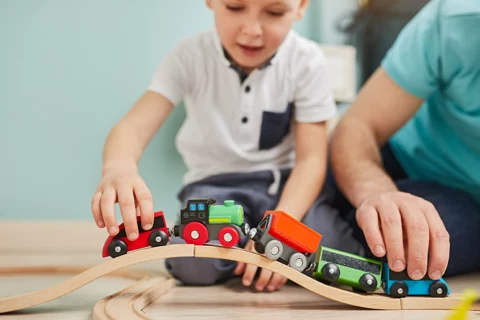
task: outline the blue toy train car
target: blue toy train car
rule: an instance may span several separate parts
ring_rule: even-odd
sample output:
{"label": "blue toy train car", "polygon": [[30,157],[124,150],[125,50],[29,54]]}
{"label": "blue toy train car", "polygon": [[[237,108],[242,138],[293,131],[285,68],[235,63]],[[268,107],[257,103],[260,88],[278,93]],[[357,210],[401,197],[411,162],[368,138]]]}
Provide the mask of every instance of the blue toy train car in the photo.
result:
{"label": "blue toy train car", "polygon": [[450,288],[443,278],[436,280],[430,279],[427,274],[423,279],[417,280],[412,280],[408,275],[406,270],[399,272],[397,272],[390,270],[388,264],[384,263],[382,279],[382,286],[386,294],[396,298],[400,298],[408,296],[417,295],[437,297],[444,297],[450,294]]}

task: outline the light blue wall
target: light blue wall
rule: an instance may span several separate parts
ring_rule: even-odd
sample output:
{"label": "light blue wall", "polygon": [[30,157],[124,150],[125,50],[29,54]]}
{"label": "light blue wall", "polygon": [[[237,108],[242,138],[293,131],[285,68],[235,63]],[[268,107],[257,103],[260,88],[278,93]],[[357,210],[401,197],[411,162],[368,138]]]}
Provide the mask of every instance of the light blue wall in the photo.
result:
{"label": "light blue wall", "polygon": [[[144,0],[140,1],[122,0],[41,0],[0,0],[0,219],[91,219],[90,200],[100,179],[102,146],[110,129],[128,110],[147,87],[152,73],[162,57],[183,37],[211,27],[212,15],[201,0]],[[153,194],[156,210],[163,210],[172,218],[179,208],[176,196],[185,168],[173,144],[173,138],[184,116],[183,110],[178,108],[148,146],[140,165],[140,172]],[[314,3],[308,16],[294,27],[303,35],[314,37],[317,30],[311,28],[317,12]]]}

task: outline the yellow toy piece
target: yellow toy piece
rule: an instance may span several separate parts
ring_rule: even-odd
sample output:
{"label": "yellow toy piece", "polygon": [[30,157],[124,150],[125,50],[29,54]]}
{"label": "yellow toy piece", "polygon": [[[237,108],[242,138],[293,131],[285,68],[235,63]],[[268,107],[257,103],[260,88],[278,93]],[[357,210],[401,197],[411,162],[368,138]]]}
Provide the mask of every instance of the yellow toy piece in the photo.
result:
{"label": "yellow toy piece", "polygon": [[465,290],[462,294],[462,300],[453,311],[452,310],[446,319],[447,320],[464,320],[468,319],[467,314],[468,316],[468,311],[473,303],[475,303],[478,298],[479,300],[479,295],[476,291],[472,289],[467,289],[469,290]]}

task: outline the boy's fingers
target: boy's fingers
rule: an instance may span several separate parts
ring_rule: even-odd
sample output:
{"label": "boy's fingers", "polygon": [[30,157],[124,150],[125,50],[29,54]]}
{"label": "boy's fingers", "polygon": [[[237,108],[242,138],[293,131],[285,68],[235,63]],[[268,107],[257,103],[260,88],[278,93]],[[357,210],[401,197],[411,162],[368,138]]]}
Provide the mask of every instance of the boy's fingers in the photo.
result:
{"label": "boy's fingers", "polygon": [[245,268],[244,274],[242,280],[243,285],[246,286],[250,286],[252,282],[256,272],[258,268],[257,266],[249,264],[247,264]]}
{"label": "boy's fingers", "polygon": [[261,270],[259,278],[256,283],[255,286],[256,290],[261,291],[263,291],[265,287],[270,280],[272,276],[273,272],[265,268]]}
{"label": "boy's fingers", "polygon": [[271,278],[267,286],[267,290],[272,292],[276,290],[281,288],[283,284],[282,285],[282,281],[285,277],[280,274],[276,273],[274,273]]}
{"label": "boy's fingers", "polygon": [[92,198],[91,204],[91,208],[93,215],[94,220],[99,228],[103,228],[105,225],[102,216],[100,204],[102,193],[101,191],[97,191]]}
{"label": "boy's fingers", "polygon": [[142,225],[145,230],[148,230],[153,226],[154,214],[153,202],[151,194],[146,185],[142,184],[134,187],[135,197],[139,207],[141,216]]}
{"label": "boy's fingers", "polygon": [[107,228],[108,233],[111,235],[115,235],[118,233],[118,229],[117,222],[115,217],[114,208],[116,197],[116,191],[112,188],[106,188],[103,193],[100,201],[101,211],[103,216],[103,220]]}
{"label": "boy's fingers", "polygon": [[373,206],[363,206],[358,209],[356,214],[357,222],[362,230],[364,234],[369,247],[372,252],[375,256],[379,257],[383,257],[386,253],[385,246],[382,235],[380,230],[378,214],[376,210]]}
{"label": "boy's fingers", "polygon": [[429,260],[428,273],[431,279],[437,280],[444,274],[448,264],[450,249],[450,236],[443,223],[437,211],[432,204],[428,203],[422,208],[429,226],[430,238],[430,251],[429,249],[430,256]]}
{"label": "boy's fingers", "polygon": [[245,269],[246,264],[242,262],[238,262],[236,267],[234,271],[234,274],[238,276],[239,275],[244,274],[242,273],[246,270]]}
{"label": "boy's fingers", "polygon": [[118,190],[118,201],[123,219],[124,224],[126,233],[129,240],[132,241],[136,240],[138,237],[138,231],[134,200],[133,189],[129,187],[120,187]]}

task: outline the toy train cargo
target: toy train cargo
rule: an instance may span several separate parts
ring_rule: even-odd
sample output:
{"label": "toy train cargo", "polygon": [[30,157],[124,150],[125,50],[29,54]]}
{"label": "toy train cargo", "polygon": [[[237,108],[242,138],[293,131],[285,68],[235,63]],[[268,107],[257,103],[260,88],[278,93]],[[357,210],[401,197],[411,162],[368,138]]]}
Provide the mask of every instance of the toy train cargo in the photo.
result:
{"label": "toy train cargo", "polygon": [[232,247],[238,243],[240,239],[247,235],[250,229],[248,224],[244,222],[244,211],[242,205],[235,205],[234,200],[226,200],[223,205],[215,205],[216,200],[211,198],[188,199],[187,206],[180,212],[180,224],[173,227],[173,234],[183,239],[189,244],[202,245],[211,240],[218,240],[225,247]]}
{"label": "toy train cargo", "polygon": [[318,250],[316,257],[317,263],[313,275],[317,279],[328,282],[337,283],[349,286],[355,290],[367,292],[373,292],[380,288],[382,281],[382,262],[322,246]]}
{"label": "toy train cargo", "polygon": [[257,227],[250,230],[249,236],[254,242],[255,250],[260,253],[264,253],[266,257],[272,260],[277,260],[301,272],[312,269],[313,265],[314,254],[319,246],[322,236],[299,221],[282,211],[266,211],[262,220]]}

